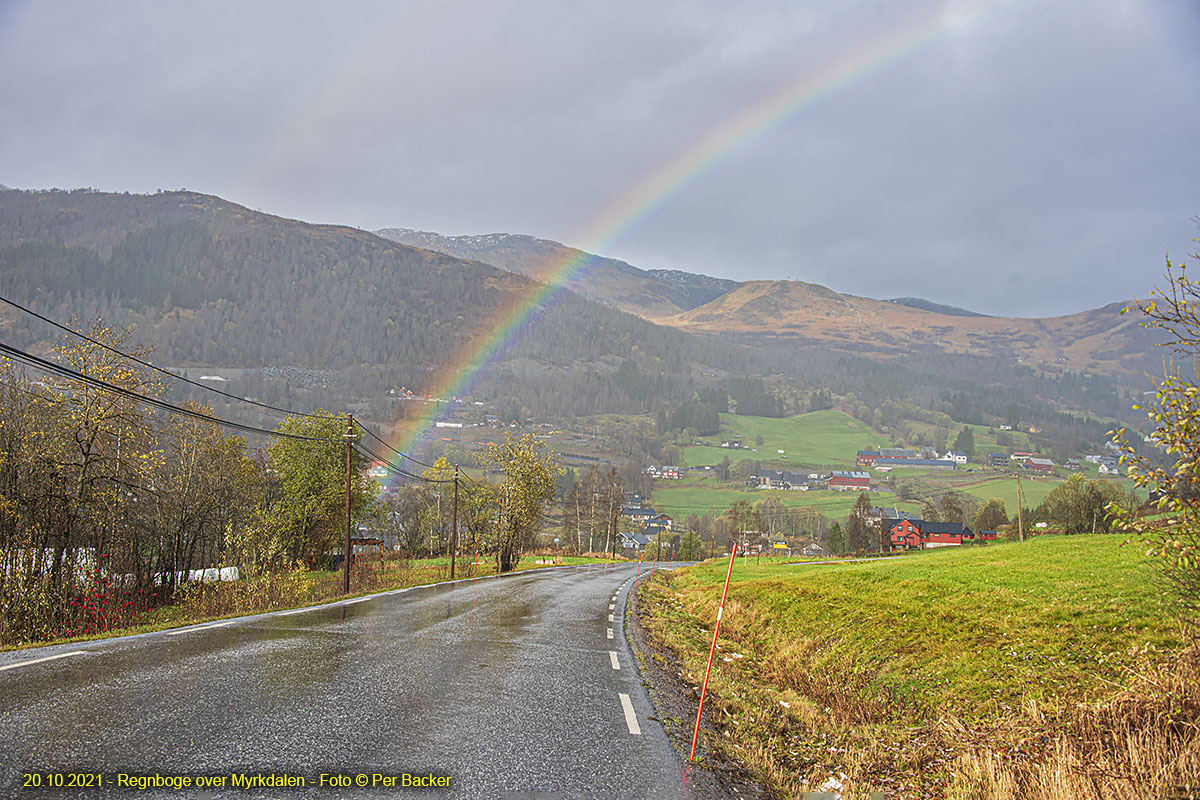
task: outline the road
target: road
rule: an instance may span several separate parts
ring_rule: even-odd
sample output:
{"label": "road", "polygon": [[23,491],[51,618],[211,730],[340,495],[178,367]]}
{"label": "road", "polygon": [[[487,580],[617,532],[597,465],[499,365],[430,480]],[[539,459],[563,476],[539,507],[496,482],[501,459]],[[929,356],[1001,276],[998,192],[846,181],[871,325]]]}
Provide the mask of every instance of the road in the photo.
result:
{"label": "road", "polygon": [[[284,612],[123,638],[0,654],[0,795],[26,797],[235,797],[674,798],[700,795],[655,716],[623,632],[622,617],[635,566],[594,566],[520,573],[495,579],[414,588],[297,612]],[[98,774],[103,787],[48,789],[62,774]],[[405,775],[450,779],[448,788],[403,789]],[[177,791],[169,785],[138,789],[136,781],[158,774],[157,782],[191,780]],[[261,785],[280,778],[306,781],[302,789]],[[43,789],[22,788],[26,773],[37,772]]]}

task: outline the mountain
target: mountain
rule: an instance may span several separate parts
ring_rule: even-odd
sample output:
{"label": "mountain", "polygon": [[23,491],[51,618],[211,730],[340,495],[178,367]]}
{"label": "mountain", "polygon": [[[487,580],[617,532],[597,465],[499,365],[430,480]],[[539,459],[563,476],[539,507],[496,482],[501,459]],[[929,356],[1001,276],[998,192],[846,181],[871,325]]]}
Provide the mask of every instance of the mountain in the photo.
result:
{"label": "mountain", "polygon": [[385,228],[375,232],[380,236],[398,242],[466,259],[478,261],[543,282],[555,282],[565,267],[580,267],[575,277],[565,282],[565,286],[579,295],[648,319],[676,314],[706,303],[735,287],[738,282],[672,270],[642,270],[625,262],[595,255],[552,241],[529,236],[499,233],[482,235],[444,236],[436,233],[399,228]]}
{"label": "mountain", "polygon": [[[243,382],[235,391],[265,400],[344,408],[360,401],[386,407],[389,390],[403,386],[424,393],[433,392],[480,352],[496,352],[497,360],[477,378],[474,392],[536,411],[582,413],[645,411],[648,404],[691,395],[697,377],[760,369],[741,346],[701,339],[567,292],[547,299],[532,279],[488,265],[406,245],[349,227],[303,223],[254,211],[216,197],[185,191],[138,195],[77,191],[13,191],[0,193],[0,293],[55,320],[102,318],[133,330],[133,343],[153,347],[155,363],[180,367],[216,366],[235,371]],[[45,351],[58,335],[43,323],[0,305],[0,336],[10,344]],[[626,370],[624,385],[612,378],[631,353],[653,365],[653,374]],[[509,345],[495,337],[526,313],[531,321]]]}
{"label": "mountain", "polygon": [[951,316],[965,316],[969,317],[982,316],[988,316],[957,307],[938,303],[915,297],[902,297],[884,300],[887,302]]}
{"label": "mountain", "polygon": [[927,354],[996,358],[1049,370],[1139,376],[1156,366],[1155,337],[1132,316],[1121,316],[1122,302],[1062,317],[1035,319],[951,315],[886,301],[843,295],[817,284],[786,281],[750,281],[704,305],[670,317],[660,317],[655,321],[694,333],[735,335],[744,340],[790,341],[875,357]]}
{"label": "mountain", "polygon": [[[102,319],[132,331],[129,346],[151,346],[154,363],[222,376],[230,392],[301,410],[325,406],[382,422],[419,414],[422,404],[396,401],[401,386],[423,395],[450,386],[499,413],[563,420],[593,414],[634,415],[677,408],[689,402],[719,408],[723,397],[774,414],[805,410],[816,400],[854,396],[855,411],[892,408],[890,401],[953,414],[958,421],[1002,418],[1018,406],[1021,419],[1078,440],[1078,419],[1059,413],[1072,409],[1113,418],[1127,413],[1134,386],[1109,379],[1150,350],[1136,347],[1141,329],[1114,321],[1117,306],[1053,320],[1013,320],[945,315],[888,302],[846,296],[813,284],[778,281],[739,284],[671,271],[649,272],[606,259],[575,283],[609,299],[602,304],[572,292],[551,293],[525,275],[340,226],[315,225],[256,212],[219,198],[185,191],[140,195],[58,190],[0,192],[0,294],[58,321]],[[502,253],[532,273],[524,254],[540,249],[549,258],[587,257],[546,240],[494,235],[456,245],[497,260]],[[43,323],[0,304],[0,340],[44,354],[59,335]],[[648,319],[614,308],[621,289],[654,299],[635,305]],[[616,444],[624,452],[641,452],[649,444],[637,435]],[[469,374],[463,365],[487,364]]]}

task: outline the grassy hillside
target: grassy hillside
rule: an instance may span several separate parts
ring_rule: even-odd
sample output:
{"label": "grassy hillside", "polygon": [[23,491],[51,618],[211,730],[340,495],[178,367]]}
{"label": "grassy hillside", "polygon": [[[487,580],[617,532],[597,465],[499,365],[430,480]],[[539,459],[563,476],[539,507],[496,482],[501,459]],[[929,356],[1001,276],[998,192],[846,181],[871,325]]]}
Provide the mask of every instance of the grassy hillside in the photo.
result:
{"label": "grassy hillside", "polygon": [[[842,771],[856,790],[887,790],[890,796],[1000,797],[1003,781],[1010,796],[1030,796],[1043,767],[1057,771],[1062,797],[1097,796],[1095,789],[1073,792],[1080,765],[1096,759],[1108,773],[1099,796],[1158,796],[1166,781],[1200,775],[1196,728],[1176,729],[1151,716],[1123,719],[1135,733],[1105,753],[1096,753],[1097,740],[1115,736],[1096,727],[1112,724],[1113,705],[1094,705],[1102,699],[1139,697],[1143,710],[1173,708],[1178,718],[1200,719],[1200,697],[1175,696],[1171,676],[1190,668],[1175,659],[1185,643],[1172,606],[1138,551],[1113,536],[1077,536],[929,552],[896,560],[838,564],[749,567],[736,563],[705,713],[712,726],[703,747],[742,762],[790,797]],[[720,560],[657,578],[640,590],[643,623],[682,663],[682,679],[696,686],[701,678],[726,566]],[[1122,746],[1145,747],[1154,742],[1158,774],[1139,773]]]}
{"label": "grassy hillside", "polygon": [[[857,498],[855,492],[761,490],[731,487],[720,483],[713,472],[700,477],[691,477],[683,481],[656,481],[652,504],[658,510],[665,511],[675,518],[681,520],[694,513],[698,516],[719,515],[736,502],[742,500],[755,504],[769,497],[778,498],[786,507],[811,506],[831,519],[843,520],[853,508]],[[902,501],[892,492],[873,492],[870,496],[873,505],[896,506],[908,511],[919,512],[922,504]]]}
{"label": "grassy hillside", "polygon": [[[688,465],[719,464],[726,455],[733,461],[751,459],[783,463],[785,469],[811,468],[816,469],[853,469],[857,450],[870,448],[880,443],[880,436],[872,432],[866,425],[841,411],[831,409],[782,418],[772,418],[721,414],[721,435],[701,438],[710,446],[690,446],[684,451]],[[739,450],[720,448],[720,442],[739,437],[746,449]],[[755,444],[758,435],[763,435],[764,443],[761,447]]]}

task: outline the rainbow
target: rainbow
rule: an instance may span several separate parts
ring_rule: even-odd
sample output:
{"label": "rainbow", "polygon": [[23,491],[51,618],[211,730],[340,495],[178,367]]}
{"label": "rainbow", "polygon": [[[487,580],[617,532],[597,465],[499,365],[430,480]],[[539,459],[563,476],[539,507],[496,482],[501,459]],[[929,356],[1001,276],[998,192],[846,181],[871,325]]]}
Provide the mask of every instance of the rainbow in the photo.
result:
{"label": "rainbow", "polygon": [[[909,55],[941,36],[977,23],[987,14],[1021,0],[979,0],[927,15],[870,40],[824,65],[819,71],[803,75],[745,110],[742,114],[713,129],[612,201],[572,238],[584,244],[582,250],[597,252],[737,151],[744,149],[791,117],[854,84],[888,64]],[[465,396],[488,365],[496,361],[536,320],[539,315],[574,280],[583,275],[593,255],[584,251],[553,266],[543,281],[527,291],[521,300],[468,340],[435,376],[429,397],[445,400]],[[453,409],[453,404],[434,400],[391,444],[405,454],[433,426],[439,416]]]}

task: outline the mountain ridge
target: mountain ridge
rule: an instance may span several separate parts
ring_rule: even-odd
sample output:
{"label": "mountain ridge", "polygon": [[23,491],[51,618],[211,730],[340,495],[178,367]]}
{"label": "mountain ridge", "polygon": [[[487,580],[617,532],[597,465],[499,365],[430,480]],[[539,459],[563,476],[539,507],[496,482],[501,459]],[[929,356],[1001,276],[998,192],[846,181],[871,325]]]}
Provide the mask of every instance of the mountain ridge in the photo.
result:
{"label": "mountain ridge", "polygon": [[737,285],[735,281],[673,270],[643,270],[626,262],[589,253],[555,241],[522,234],[501,233],[448,236],[432,232],[403,228],[382,228],[374,233],[390,240],[484,263],[543,282],[558,283],[565,267],[572,264],[581,266],[563,284],[568,289],[587,298],[648,319],[681,312],[705,303]]}

